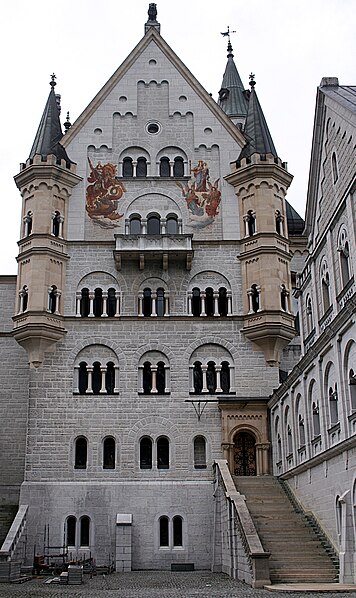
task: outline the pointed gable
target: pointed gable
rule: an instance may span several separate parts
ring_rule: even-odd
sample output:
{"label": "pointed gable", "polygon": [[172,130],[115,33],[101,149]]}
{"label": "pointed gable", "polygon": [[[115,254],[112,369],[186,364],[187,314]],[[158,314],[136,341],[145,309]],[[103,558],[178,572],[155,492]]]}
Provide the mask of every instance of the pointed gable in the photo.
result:
{"label": "pointed gable", "polygon": [[[223,126],[240,146],[244,145],[245,141],[241,132],[222,110],[165,41],[154,27],[150,27],[145,35],[117,70],[99,92],[88,106],[79,117],[68,132],[63,141],[66,148],[74,138],[125,76],[133,68],[145,51],[154,45],[161,52],[171,65],[183,78],[188,84],[192,90],[204,103],[212,114]],[[152,79],[160,80],[163,78],[157,74]]]}

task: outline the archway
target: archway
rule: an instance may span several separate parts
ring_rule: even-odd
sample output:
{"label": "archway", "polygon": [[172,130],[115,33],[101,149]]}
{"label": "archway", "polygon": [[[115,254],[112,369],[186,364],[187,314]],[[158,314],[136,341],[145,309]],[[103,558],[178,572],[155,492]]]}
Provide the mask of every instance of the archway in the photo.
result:
{"label": "archway", "polygon": [[257,475],[256,454],[256,438],[252,433],[245,431],[239,431],[234,437],[234,461],[233,463],[234,475],[241,476],[253,476]]}

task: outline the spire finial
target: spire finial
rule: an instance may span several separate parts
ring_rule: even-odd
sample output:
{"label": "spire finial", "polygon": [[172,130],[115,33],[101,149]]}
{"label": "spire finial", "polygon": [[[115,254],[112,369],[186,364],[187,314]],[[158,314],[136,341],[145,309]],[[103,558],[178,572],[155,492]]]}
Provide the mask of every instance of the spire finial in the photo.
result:
{"label": "spire finial", "polygon": [[249,76],[249,85],[251,86],[251,90],[253,89],[256,84],[255,79],[255,74],[254,74],[251,72]]}
{"label": "spire finial", "polygon": [[53,90],[56,85],[55,78],[56,80],[56,75],[53,73],[51,76],[50,86],[51,86]]}
{"label": "spire finial", "polygon": [[64,124],[65,133],[67,133],[71,126],[72,126],[70,121],[69,110],[67,113],[66,120]]}
{"label": "spire finial", "polygon": [[236,33],[236,31],[230,31],[229,24],[227,27],[227,31],[225,32],[221,32],[221,35],[224,37],[228,36],[228,42],[227,49],[228,55],[227,53],[228,58],[229,56],[233,57],[232,50],[233,52],[233,50],[230,38],[230,34]]}
{"label": "spire finial", "polygon": [[157,5],[154,3],[150,3],[149,5],[148,14],[148,18],[149,16],[148,22],[157,22]]}

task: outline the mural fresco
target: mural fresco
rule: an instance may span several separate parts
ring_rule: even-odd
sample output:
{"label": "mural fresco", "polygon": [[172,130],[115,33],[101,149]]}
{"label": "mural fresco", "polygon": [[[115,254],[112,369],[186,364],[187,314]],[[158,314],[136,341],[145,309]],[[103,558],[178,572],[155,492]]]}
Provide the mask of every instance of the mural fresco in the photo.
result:
{"label": "mural fresco", "polygon": [[197,166],[192,169],[192,179],[185,186],[178,182],[176,184],[180,187],[182,194],[186,201],[190,216],[190,226],[197,228],[203,228],[213,223],[216,217],[219,213],[219,206],[221,199],[221,193],[218,187],[219,178],[212,184],[210,181],[209,169],[207,165],[203,160],[199,160]]}
{"label": "mural fresco", "polygon": [[117,167],[109,163],[102,165],[100,162],[94,167],[89,157],[88,159],[91,172],[87,180],[90,184],[86,188],[86,210],[90,218],[96,223],[105,228],[112,228],[118,226],[119,222],[123,215],[118,212],[118,203],[126,190],[122,182],[116,180],[116,173]]}

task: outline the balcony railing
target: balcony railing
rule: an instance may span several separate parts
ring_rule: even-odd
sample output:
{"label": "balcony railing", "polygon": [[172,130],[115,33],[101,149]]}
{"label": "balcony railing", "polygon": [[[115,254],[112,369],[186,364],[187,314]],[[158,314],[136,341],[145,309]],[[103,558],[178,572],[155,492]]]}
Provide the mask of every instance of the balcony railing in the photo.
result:
{"label": "balcony railing", "polygon": [[120,270],[122,265],[122,260],[137,260],[140,270],[144,269],[147,262],[157,261],[158,260],[162,262],[162,268],[167,271],[169,263],[180,261],[184,261],[186,269],[190,270],[193,255],[192,244],[192,235],[186,234],[166,235],[150,235],[144,234],[134,235],[130,234],[126,235],[118,235],[115,235],[116,247],[115,245],[114,256],[117,269]]}

